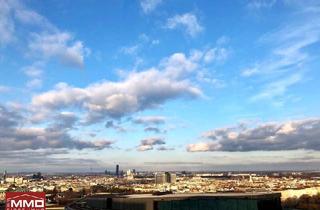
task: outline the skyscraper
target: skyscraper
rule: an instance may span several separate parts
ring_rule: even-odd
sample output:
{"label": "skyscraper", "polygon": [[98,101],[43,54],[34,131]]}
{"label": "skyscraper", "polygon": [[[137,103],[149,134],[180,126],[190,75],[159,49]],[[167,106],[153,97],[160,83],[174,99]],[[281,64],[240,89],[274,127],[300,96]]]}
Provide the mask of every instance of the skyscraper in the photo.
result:
{"label": "skyscraper", "polygon": [[3,174],[3,182],[6,183],[7,173],[6,169]]}
{"label": "skyscraper", "polygon": [[119,165],[117,163],[116,168],[116,177],[119,177],[120,173],[119,172]]}
{"label": "skyscraper", "polygon": [[165,173],[155,173],[155,184],[158,184],[156,185],[161,184],[165,184],[166,182],[166,177]]}
{"label": "skyscraper", "polygon": [[165,172],[165,177],[166,183],[176,183],[176,174],[167,172]]}
{"label": "skyscraper", "polygon": [[161,184],[172,183],[176,183],[176,174],[175,174],[168,172],[162,173],[164,172],[159,172],[161,173],[156,173],[155,176],[155,184]]}

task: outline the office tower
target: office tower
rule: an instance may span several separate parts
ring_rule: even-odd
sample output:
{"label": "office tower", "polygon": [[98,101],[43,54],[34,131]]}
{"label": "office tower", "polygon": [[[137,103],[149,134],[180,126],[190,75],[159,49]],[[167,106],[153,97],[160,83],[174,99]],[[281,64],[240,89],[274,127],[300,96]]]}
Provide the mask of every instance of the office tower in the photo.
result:
{"label": "office tower", "polygon": [[120,173],[119,172],[119,165],[117,163],[116,168],[116,177],[119,177]]}
{"label": "office tower", "polygon": [[130,169],[126,171],[126,178],[130,180],[134,179],[134,175],[131,169]]}
{"label": "office tower", "polygon": [[176,183],[176,174],[172,173],[170,173],[170,182],[168,182],[173,184]]}
{"label": "office tower", "polygon": [[131,169],[130,169],[126,171],[126,175],[129,176],[131,176],[133,174]]}
{"label": "office tower", "polygon": [[7,173],[7,171],[5,169],[3,176],[3,182],[6,183]]}
{"label": "office tower", "polygon": [[161,184],[165,184],[166,182],[166,177],[165,173],[155,173],[155,184],[158,184],[156,185]]}
{"label": "office tower", "polygon": [[166,183],[176,183],[176,174],[167,172],[165,172],[165,179]]}

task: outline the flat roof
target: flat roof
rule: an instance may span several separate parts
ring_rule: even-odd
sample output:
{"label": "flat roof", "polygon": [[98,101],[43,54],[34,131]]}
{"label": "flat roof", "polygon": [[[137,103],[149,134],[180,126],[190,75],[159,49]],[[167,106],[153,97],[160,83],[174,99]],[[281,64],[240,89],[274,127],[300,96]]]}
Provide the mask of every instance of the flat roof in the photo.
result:
{"label": "flat roof", "polygon": [[154,200],[161,199],[172,199],[195,198],[199,197],[214,198],[263,198],[272,198],[279,197],[280,199],[281,193],[275,192],[251,192],[249,193],[188,193],[166,194],[162,195],[144,194],[133,194],[129,195],[113,194],[102,194],[92,195],[88,197],[91,198],[115,198],[134,199],[156,199]]}

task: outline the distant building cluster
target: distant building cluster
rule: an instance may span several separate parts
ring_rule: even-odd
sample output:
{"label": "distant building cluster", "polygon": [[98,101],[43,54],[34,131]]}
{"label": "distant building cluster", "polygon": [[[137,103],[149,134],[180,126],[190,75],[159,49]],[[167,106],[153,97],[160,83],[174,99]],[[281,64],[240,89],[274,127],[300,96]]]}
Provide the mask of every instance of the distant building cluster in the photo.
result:
{"label": "distant building cluster", "polygon": [[5,196],[5,192],[11,191],[28,192],[46,192],[48,205],[64,205],[88,195],[101,194],[151,194],[158,195],[169,194],[220,193],[232,193],[281,192],[283,199],[288,199],[294,196],[298,197],[305,194],[312,196],[320,193],[320,172],[223,172],[219,173],[201,172],[187,172],[183,171],[167,172],[137,171],[134,169],[126,169],[123,171],[119,165],[115,165],[113,170],[98,173],[76,174],[69,174],[43,175],[39,172],[34,174],[16,174],[4,172],[0,179],[0,205]]}
{"label": "distant building cluster", "polygon": [[156,185],[171,184],[175,184],[176,182],[176,174],[168,172],[158,172],[160,173],[155,173],[155,183]]}

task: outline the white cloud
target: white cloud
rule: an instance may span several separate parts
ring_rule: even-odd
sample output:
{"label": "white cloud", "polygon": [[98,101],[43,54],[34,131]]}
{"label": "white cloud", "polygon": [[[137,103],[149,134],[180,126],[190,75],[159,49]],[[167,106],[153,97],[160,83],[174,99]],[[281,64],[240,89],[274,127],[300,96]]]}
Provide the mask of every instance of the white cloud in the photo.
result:
{"label": "white cloud", "polygon": [[196,36],[204,30],[204,29],[200,24],[198,21],[198,19],[195,14],[189,13],[184,13],[186,14],[178,15],[177,15],[168,19],[165,27],[169,29],[175,29],[180,28],[184,29],[186,33],[192,37],[194,37]]}
{"label": "white cloud", "polygon": [[28,89],[41,88],[42,86],[43,81],[42,80],[42,76],[43,72],[42,67],[43,69],[44,63],[42,62],[36,62],[31,65],[23,68],[22,69],[23,73],[31,80],[27,81],[26,86]]}
{"label": "white cloud", "polygon": [[125,54],[131,55],[136,54],[139,48],[139,45],[132,45],[134,46],[123,47],[120,49],[120,53],[121,52]]}
{"label": "white cloud", "polygon": [[[307,21],[291,23],[286,23],[286,25],[279,30],[268,33],[262,36],[259,41],[262,44],[269,44],[271,47],[271,52],[269,56],[259,62],[255,62],[254,66],[246,69],[255,69],[254,72],[255,75],[284,73],[291,71],[296,70],[300,68],[306,63],[310,60],[310,54],[308,51],[308,47],[320,42],[320,27],[319,23],[318,23],[320,19],[316,16],[311,15],[312,17],[307,18]],[[305,19],[305,17],[301,17],[301,19]]]}
{"label": "white cloud", "polygon": [[[153,45],[157,45],[161,42],[159,40],[155,39],[153,39],[146,34],[143,33],[139,35],[138,40],[133,44],[129,44],[131,45],[121,47],[119,50],[120,53],[127,55],[135,56],[136,60],[136,62],[140,62],[141,58],[140,58],[137,56],[139,52],[146,48],[149,48],[153,46]],[[136,64],[139,65],[139,63]]]}
{"label": "white cloud", "polygon": [[247,5],[248,8],[251,9],[258,9],[269,8],[273,6],[277,1],[278,0],[249,0],[248,4]]}
{"label": "white cloud", "polygon": [[58,59],[61,63],[75,67],[79,67],[79,68],[83,67],[84,63],[84,56],[88,53],[88,49],[84,47],[83,43],[79,41],[74,40],[74,39],[69,33],[65,32],[59,32],[61,33],[49,34],[33,34],[32,40],[29,44],[29,48],[33,54],[33,55],[38,56],[45,58],[49,58],[53,57]]}
{"label": "white cloud", "polygon": [[259,70],[255,67],[251,68],[247,68],[241,71],[241,76],[245,77],[249,77],[259,73]]}
{"label": "white cloud", "polygon": [[42,86],[42,80],[40,79],[34,78],[36,79],[33,79],[27,82],[26,87],[32,89],[37,88],[41,88]]}
{"label": "white cloud", "polygon": [[251,101],[266,100],[274,99],[278,97],[282,96],[288,91],[289,87],[290,87],[297,84],[298,83],[302,80],[302,76],[301,75],[297,73],[273,82],[267,84],[262,90],[262,91],[255,95],[250,98]]}
{"label": "white cloud", "polygon": [[153,150],[153,146],[151,145],[142,145],[138,146],[137,150],[142,152],[145,151]]}
{"label": "white cloud", "polygon": [[165,75],[171,78],[180,79],[186,77],[190,73],[194,71],[199,66],[197,62],[199,61],[198,57],[195,61],[192,56],[188,59],[184,53],[175,53],[168,58],[162,60],[161,65],[163,66]]}
{"label": "white cloud", "polygon": [[214,142],[199,142],[201,143],[191,144],[187,145],[187,151],[190,152],[203,152],[214,151],[218,150],[219,146],[220,148],[219,144],[218,144]]}
{"label": "white cloud", "polygon": [[43,107],[49,109],[69,107],[75,107],[79,106],[88,110],[88,121],[93,121],[107,117],[118,118],[139,111],[156,107],[171,99],[183,97],[196,97],[201,95],[201,91],[197,88],[193,86],[187,81],[176,81],[162,75],[158,70],[150,70],[145,72],[135,73],[130,74],[127,79],[121,82],[104,82],[91,85],[86,88],[76,88],[65,85],[58,87],[54,90],[33,97],[32,102],[34,106]]}
{"label": "white cloud", "polygon": [[162,0],[140,0],[140,5],[144,13],[147,14],[155,10],[157,6],[159,6],[162,2]]}
{"label": "white cloud", "polygon": [[9,43],[14,40],[14,36],[15,28],[14,22],[11,17],[12,13],[11,15],[12,10],[11,6],[8,1],[4,0],[0,0],[0,46]]}
{"label": "white cloud", "polygon": [[[295,100],[295,92],[290,95],[287,94],[293,86],[300,83],[304,78],[308,77],[304,75],[309,71],[308,67],[314,60],[314,55],[310,49],[316,44],[320,42],[320,26],[318,13],[314,12],[306,12],[303,7],[300,12],[294,14],[298,19],[291,22],[287,22],[281,27],[269,33],[264,34],[259,40],[259,44],[265,45],[270,51],[265,58],[253,62],[253,64],[241,71],[241,76],[246,77],[252,77],[252,80],[246,80],[250,82],[253,81],[252,85],[256,86],[255,90],[259,91],[251,95],[249,100],[252,101],[269,100],[271,105],[281,106],[286,102]],[[256,85],[258,81],[260,84]]]}
{"label": "white cloud", "polygon": [[207,64],[208,63],[215,61],[219,61],[223,62],[224,61],[228,58],[229,54],[229,52],[226,48],[220,47],[215,47],[217,48],[213,48],[209,50],[208,50],[204,56],[204,60]]}
{"label": "white cloud", "polygon": [[184,54],[177,53],[171,56],[163,61],[160,65],[161,69],[153,68],[143,71],[130,73],[121,81],[116,82],[106,81],[92,84],[85,88],[76,88],[63,83],[57,85],[55,89],[38,95],[34,96],[32,100],[32,105],[39,114],[39,109],[46,110],[57,110],[65,108],[75,107],[84,109],[87,113],[87,122],[95,122],[109,117],[114,118],[118,118],[148,109],[156,108],[168,101],[179,98],[194,98],[202,95],[201,90],[187,79],[187,75],[193,72],[198,64],[191,62]]}
{"label": "white cloud", "polygon": [[0,105],[0,128],[1,138],[0,140],[1,144],[0,151],[9,151],[30,149],[32,150],[45,149],[49,148],[54,149],[60,149],[64,148],[69,149],[76,149],[80,150],[85,149],[102,149],[111,147],[113,141],[99,140],[93,142],[80,140],[74,137],[71,137],[67,132],[66,125],[71,125],[74,121],[74,117],[67,113],[61,113],[57,119],[59,120],[52,126],[46,127],[31,127],[25,125],[25,119],[22,113],[12,110]]}
{"label": "white cloud", "polygon": [[58,30],[55,26],[50,23],[45,17],[32,10],[26,8],[21,5],[19,5],[19,6],[15,8],[15,12],[14,15],[17,20],[21,23],[29,25],[33,25],[41,27],[47,30],[51,30],[55,31]]}
{"label": "white cloud", "polygon": [[222,151],[231,151],[233,152],[238,151],[242,152],[249,151],[269,151],[292,150],[300,150],[302,149],[319,151],[320,149],[319,145],[320,133],[320,118],[314,118],[312,119],[295,120],[284,122],[279,122],[261,123],[254,127],[248,127],[241,124],[234,127],[222,128],[215,129],[204,133],[203,137],[210,140],[209,142],[202,142],[188,145],[187,150],[191,152]]}
{"label": "white cloud", "polygon": [[35,65],[28,66],[23,68],[23,72],[29,77],[33,78],[37,77],[41,77],[43,73],[43,71],[40,64],[33,64]]}
{"label": "white cloud", "polygon": [[[18,45],[25,45],[26,42],[32,54],[37,58],[57,58],[61,63],[76,67],[82,67],[84,62],[84,57],[90,52],[88,48],[84,47],[82,42],[74,39],[68,32],[63,32],[55,26],[46,18],[35,11],[30,9],[24,5],[22,1],[12,1],[0,0],[0,45],[4,45],[13,42]],[[14,29],[19,26],[19,31]],[[29,40],[30,34],[32,38]],[[30,51],[25,54],[30,54]],[[32,25],[32,27],[28,26]]]}
{"label": "white cloud", "polygon": [[144,151],[153,150],[154,148],[154,146],[162,145],[166,144],[163,138],[159,137],[148,137],[150,138],[142,139],[140,143],[140,144],[137,148],[138,151]]}

